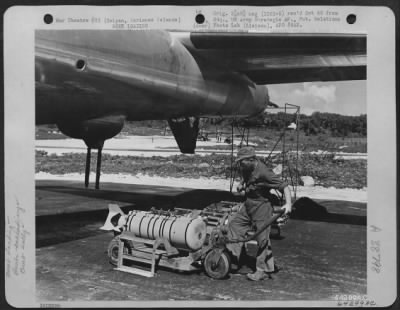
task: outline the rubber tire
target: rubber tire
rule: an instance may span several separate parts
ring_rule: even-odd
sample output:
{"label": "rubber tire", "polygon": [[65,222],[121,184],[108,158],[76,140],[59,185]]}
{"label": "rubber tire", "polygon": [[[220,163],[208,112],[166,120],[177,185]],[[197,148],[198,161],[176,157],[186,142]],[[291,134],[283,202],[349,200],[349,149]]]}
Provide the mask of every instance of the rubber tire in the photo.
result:
{"label": "rubber tire", "polygon": [[[115,237],[109,242],[108,249],[107,251],[110,264],[117,266],[118,264],[118,254],[119,240],[120,240],[119,236]],[[124,254],[129,254],[130,250],[125,243],[124,247],[124,251],[123,249]]]}
{"label": "rubber tire", "polygon": [[212,258],[214,254],[215,250],[210,250],[212,251],[208,252],[203,262],[205,271],[208,276],[214,279],[222,279],[226,277],[229,273],[231,265],[231,262],[230,255],[225,251],[222,252],[219,260],[219,263],[215,269],[212,268]]}

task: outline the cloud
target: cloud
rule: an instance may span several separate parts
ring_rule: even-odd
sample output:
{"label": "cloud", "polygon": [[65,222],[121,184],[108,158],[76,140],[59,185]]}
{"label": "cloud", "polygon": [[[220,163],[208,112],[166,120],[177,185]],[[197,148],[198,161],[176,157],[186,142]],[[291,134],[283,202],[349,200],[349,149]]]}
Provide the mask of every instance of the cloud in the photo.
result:
{"label": "cloud", "polygon": [[331,85],[319,86],[313,83],[306,82],[308,83],[303,83],[303,89],[295,89],[294,94],[297,96],[305,97],[315,102],[317,102],[325,104],[331,104],[335,102],[336,98],[336,87],[335,85]]}
{"label": "cloud", "polygon": [[342,81],[301,83],[279,84],[268,85],[269,94],[272,101],[283,107],[285,103],[289,103],[300,106],[300,113],[309,115],[316,111],[323,112],[336,113],[344,115],[358,115],[367,113],[366,80],[359,81]]}
{"label": "cloud", "polygon": [[283,106],[285,102],[301,106],[301,113],[306,114],[310,114],[316,111],[324,112],[333,111],[333,106],[336,102],[336,86],[331,84],[325,85],[318,85],[317,83],[308,82],[300,84],[288,84],[282,87],[269,88],[270,92],[271,100]]}

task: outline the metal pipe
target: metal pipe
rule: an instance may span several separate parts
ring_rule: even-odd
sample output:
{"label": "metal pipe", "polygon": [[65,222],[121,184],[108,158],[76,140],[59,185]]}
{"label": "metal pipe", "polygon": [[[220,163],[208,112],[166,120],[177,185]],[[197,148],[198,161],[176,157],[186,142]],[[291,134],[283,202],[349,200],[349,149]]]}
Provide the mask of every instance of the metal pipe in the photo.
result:
{"label": "metal pipe", "polygon": [[230,192],[232,193],[233,186],[234,182],[234,176],[233,172],[234,166],[234,160],[233,155],[234,149],[233,145],[234,131],[234,125],[232,121],[231,126],[231,161],[230,180]]}
{"label": "metal pipe", "polygon": [[284,122],[283,137],[282,142],[283,140],[282,151],[282,179],[286,179],[284,177],[285,159],[285,141],[286,123],[287,103],[285,103],[284,114]]}
{"label": "metal pipe", "polygon": [[89,182],[90,167],[91,155],[91,149],[89,146],[87,149],[86,163],[85,172],[85,187],[88,188]]}
{"label": "metal pipe", "polygon": [[100,174],[101,166],[102,150],[102,148],[99,148],[98,151],[97,162],[96,177],[96,181],[95,188],[98,189],[99,189]]}
{"label": "metal pipe", "polygon": [[300,107],[298,107],[298,109],[296,113],[296,121],[297,139],[296,157],[296,185],[294,193],[294,199],[296,200],[298,182],[299,176],[298,167],[299,149],[299,130],[300,112]]}
{"label": "metal pipe", "polygon": [[287,104],[288,107],[286,108],[291,109],[289,108],[296,109],[296,126],[297,136],[296,155],[296,185],[294,188],[294,197],[296,201],[297,189],[297,187],[299,178],[298,167],[299,147],[299,133],[300,113],[300,106],[299,106],[292,104],[286,103],[285,105],[285,109]]}

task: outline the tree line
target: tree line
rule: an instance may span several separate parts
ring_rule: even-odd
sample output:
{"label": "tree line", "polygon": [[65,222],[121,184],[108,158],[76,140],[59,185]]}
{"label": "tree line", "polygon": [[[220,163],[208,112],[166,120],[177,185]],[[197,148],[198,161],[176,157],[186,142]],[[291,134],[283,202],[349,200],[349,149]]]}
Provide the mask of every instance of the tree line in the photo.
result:
{"label": "tree line", "polygon": [[[300,127],[298,128],[306,135],[312,136],[314,135],[327,134],[333,137],[366,137],[367,133],[367,119],[366,114],[355,116],[350,116],[332,113],[315,112],[310,115],[300,114],[298,115]],[[281,131],[292,123],[296,123],[296,114],[292,114],[281,112],[277,113],[263,113],[251,118],[233,120],[228,118],[201,118],[200,127],[208,131],[215,131],[216,126],[222,130],[230,130],[231,122],[240,127],[248,127],[252,128],[257,127],[267,128],[271,130]],[[168,128],[167,120],[154,120],[152,121],[146,121],[134,122],[127,126],[140,126],[152,128]]]}
{"label": "tree line", "polygon": [[[327,113],[315,112],[311,115],[300,114],[299,117],[300,130],[304,132],[307,135],[329,134],[335,137],[366,137],[367,133],[367,121],[366,114],[355,116],[349,116],[332,113]],[[292,114],[278,113],[276,114],[269,114],[264,117],[263,126],[264,126],[278,130],[283,128],[291,123],[296,121],[296,117]]]}
{"label": "tree line", "polygon": [[[315,112],[310,115],[300,114],[296,117],[296,114],[285,114],[283,111],[278,113],[264,113],[251,118],[237,120],[236,124],[241,127],[263,127],[272,130],[281,131],[292,123],[296,123],[296,118],[298,116],[299,130],[310,136],[314,135],[327,134],[333,137],[366,137],[367,133],[367,122],[366,113],[358,116],[349,116],[332,113],[327,113]],[[232,121],[227,119],[221,121],[215,120],[210,120],[210,124],[220,125],[224,127],[230,125]]]}

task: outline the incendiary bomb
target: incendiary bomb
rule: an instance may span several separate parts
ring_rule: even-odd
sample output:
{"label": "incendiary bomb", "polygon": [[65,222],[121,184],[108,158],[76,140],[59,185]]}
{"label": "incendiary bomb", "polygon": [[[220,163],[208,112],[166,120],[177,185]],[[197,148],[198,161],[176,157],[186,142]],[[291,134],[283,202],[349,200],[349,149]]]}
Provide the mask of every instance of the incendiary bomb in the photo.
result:
{"label": "incendiary bomb", "polygon": [[[105,223],[100,229],[114,231],[115,235],[108,247],[108,255],[110,263],[116,266],[118,270],[150,277],[155,275],[157,265],[181,271],[192,271],[204,268],[205,272],[212,278],[221,279],[227,276],[231,267],[231,256],[226,247],[227,242],[244,242],[248,254],[257,252],[257,243],[253,240],[251,235],[245,240],[229,240],[224,231],[233,215],[242,207],[242,203],[222,201],[211,205],[202,210],[193,210],[176,208],[172,211],[166,211],[153,209],[149,211],[141,211],[133,210],[126,214],[116,205],[109,205],[109,213]],[[275,222],[282,213],[278,213],[271,219],[271,223],[280,233],[280,228],[286,221]]]}

